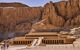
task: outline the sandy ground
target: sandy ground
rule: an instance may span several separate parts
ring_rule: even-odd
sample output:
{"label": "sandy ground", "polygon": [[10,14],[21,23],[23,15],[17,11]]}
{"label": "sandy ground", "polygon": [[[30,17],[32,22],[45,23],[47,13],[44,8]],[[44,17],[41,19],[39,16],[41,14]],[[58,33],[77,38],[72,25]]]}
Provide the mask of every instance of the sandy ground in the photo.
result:
{"label": "sandy ground", "polygon": [[[24,45],[14,45],[16,46],[11,46],[7,49],[4,50],[15,50],[25,48],[27,47]],[[0,50],[1,50],[1,46],[0,45]]]}
{"label": "sandy ground", "polygon": [[[42,49],[47,50],[80,50],[80,48],[78,47],[72,47],[74,46],[70,44],[68,45],[51,45],[43,46],[39,46],[31,48],[26,48],[26,46],[25,45],[21,45],[11,46],[7,49],[5,50],[44,50]],[[0,48],[0,50],[1,50],[1,49]]]}
{"label": "sandy ground", "polygon": [[43,46],[39,46],[32,48],[28,49],[30,48],[26,48],[18,49],[19,50],[80,50],[80,48],[78,47],[73,47],[73,45],[71,44],[67,45],[51,45]]}

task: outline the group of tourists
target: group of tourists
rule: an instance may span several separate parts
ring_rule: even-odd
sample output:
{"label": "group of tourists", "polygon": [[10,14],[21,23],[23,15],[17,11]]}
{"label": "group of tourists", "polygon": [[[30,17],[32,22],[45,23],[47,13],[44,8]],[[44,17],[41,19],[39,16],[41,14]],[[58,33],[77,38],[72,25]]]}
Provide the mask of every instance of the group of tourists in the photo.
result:
{"label": "group of tourists", "polygon": [[1,50],[5,50],[8,49],[9,45],[9,42],[7,41],[3,41],[3,44],[1,46]]}

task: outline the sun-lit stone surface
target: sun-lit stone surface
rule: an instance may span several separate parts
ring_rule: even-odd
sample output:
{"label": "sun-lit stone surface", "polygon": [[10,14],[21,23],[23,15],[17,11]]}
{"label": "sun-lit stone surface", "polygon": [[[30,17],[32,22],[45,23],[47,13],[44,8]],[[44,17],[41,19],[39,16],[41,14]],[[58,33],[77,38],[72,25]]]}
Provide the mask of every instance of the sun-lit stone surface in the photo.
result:
{"label": "sun-lit stone surface", "polygon": [[26,48],[26,45],[23,45],[19,46],[21,45],[11,46],[7,49],[5,50],[44,50],[42,49],[46,50],[50,50],[48,49],[53,50],[80,50],[80,48],[78,47],[73,47],[73,45],[71,44],[66,44],[62,45],[51,45],[43,46],[39,46],[32,48],[28,49],[30,48]]}

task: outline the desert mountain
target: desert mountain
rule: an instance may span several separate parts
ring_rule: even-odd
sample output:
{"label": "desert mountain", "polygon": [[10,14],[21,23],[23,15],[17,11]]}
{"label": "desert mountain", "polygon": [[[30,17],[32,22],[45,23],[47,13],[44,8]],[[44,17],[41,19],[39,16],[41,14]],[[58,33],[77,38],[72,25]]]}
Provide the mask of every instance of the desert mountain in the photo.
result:
{"label": "desert mountain", "polygon": [[29,6],[21,3],[13,2],[11,3],[0,3],[0,7],[29,7]]}
{"label": "desert mountain", "polygon": [[36,30],[40,29],[38,30],[45,29],[51,29],[66,28],[70,28],[79,27],[80,25],[80,0],[70,0],[68,1],[62,1],[53,3],[51,0],[48,4],[47,2],[43,7],[32,7],[19,3],[0,3],[0,32],[2,33],[6,32],[5,33],[13,32],[17,33],[15,32],[21,32],[28,33],[31,29],[32,28]]}

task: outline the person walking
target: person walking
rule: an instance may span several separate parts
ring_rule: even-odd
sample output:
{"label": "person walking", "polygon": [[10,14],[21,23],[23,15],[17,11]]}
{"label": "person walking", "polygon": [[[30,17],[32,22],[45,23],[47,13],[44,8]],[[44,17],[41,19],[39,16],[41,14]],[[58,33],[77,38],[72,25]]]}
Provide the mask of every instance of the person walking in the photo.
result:
{"label": "person walking", "polygon": [[2,44],[1,46],[1,50],[3,50]]}
{"label": "person walking", "polygon": [[1,46],[1,50],[5,50],[5,47],[3,43]]}
{"label": "person walking", "polygon": [[9,47],[9,41],[7,41],[6,46],[8,50]]}
{"label": "person walking", "polygon": [[4,50],[8,49],[7,48],[7,41],[4,41],[4,44],[2,46]]}

